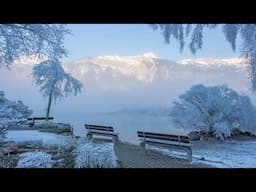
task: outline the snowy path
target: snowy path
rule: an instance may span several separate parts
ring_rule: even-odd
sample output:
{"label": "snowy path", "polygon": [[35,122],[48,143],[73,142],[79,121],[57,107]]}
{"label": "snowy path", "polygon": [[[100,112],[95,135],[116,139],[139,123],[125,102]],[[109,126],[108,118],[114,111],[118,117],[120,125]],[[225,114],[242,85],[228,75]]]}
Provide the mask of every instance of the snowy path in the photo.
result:
{"label": "snowy path", "polygon": [[[255,168],[256,166],[256,140],[252,141],[234,141],[230,140],[232,141],[227,141],[220,143],[213,144],[203,148],[196,148],[195,146],[194,153],[194,157],[197,158],[201,158],[203,157],[208,163],[220,168]],[[199,161],[202,162],[204,161]]]}
{"label": "snowy path", "polygon": [[[219,168],[256,168],[256,140],[249,139],[251,140],[238,140],[216,141],[212,141],[214,140],[209,141],[199,142],[194,144],[192,149],[193,151],[193,162],[203,163],[212,166]],[[186,157],[184,153],[177,152],[164,149],[159,149],[152,147],[152,149],[160,152],[165,155],[176,156],[182,158]]]}
{"label": "snowy path", "polygon": [[197,162],[193,163],[189,163],[185,160],[165,155],[160,155],[162,154],[152,152],[152,153],[146,155],[141,152],[139,148],[139,146],[129,144],[121,143],[120,141],[119,145],[115,146],[114,148],[116,155],[121,163],[121,167],[126,168],[204,168],[211,167],[211,166],[201,163]]}

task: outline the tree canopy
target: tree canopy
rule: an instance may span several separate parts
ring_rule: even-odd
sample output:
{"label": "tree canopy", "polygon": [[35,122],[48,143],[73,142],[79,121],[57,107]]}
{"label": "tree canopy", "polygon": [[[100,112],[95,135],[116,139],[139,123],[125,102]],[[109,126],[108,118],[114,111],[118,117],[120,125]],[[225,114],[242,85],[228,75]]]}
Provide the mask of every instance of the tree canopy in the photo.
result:
{"label": "tree canopy", "polygon": [[64,47],[63,43],[65,35],[69,33],[69,30],[67,30],[65,25],[59,24],[0,24],[0,67],[5,66],[9,67],[15,59],[25,55],[30,55],[28,56],[34,55],[38,57],[47,58],[56,58],[60,59],[68,54]]}
{"label": "tree canopy", "polygon": [[[239,34],[242,40],[241,51],[241,56],[245,57],[245,58],[249,59],[249,69],[250,79],[252,84],[252,88],[255,92],[256,88],[256,24],[222,24],[222,29],[226,39],[230,44],[234,52],[237,46],[236,41]],[[186,38],[190,39],[189,43],[189,47],[190,51],[194,54],[198,51],[202,49],[203,43],[203,37],[204,33],[203,32],[205,28],[211,29],[215,29],[219,24],[152,24],[151,27],[155,30],[160,30],[164,38],[166,43],[170,44],[170,39],[173,38],[177,40],[180,46],[180,51],[182,51],[184,47]]]}

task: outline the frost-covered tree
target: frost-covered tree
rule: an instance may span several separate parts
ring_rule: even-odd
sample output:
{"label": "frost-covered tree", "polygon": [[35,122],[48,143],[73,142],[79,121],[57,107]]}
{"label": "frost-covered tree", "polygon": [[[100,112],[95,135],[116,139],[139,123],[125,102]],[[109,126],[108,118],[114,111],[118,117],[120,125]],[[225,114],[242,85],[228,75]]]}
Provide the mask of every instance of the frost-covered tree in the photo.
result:
{"label": "frost-covered tree", "polygon": [[18,125],[19,124],[25,122],[28,117],[32,114],[32,110],[31,110],[26,106],[24,105],[22,101],[11,101],[5,98],[4,96],[4,92],[2,91],[0,91],[0,130],[5,130],[10,126]]}
{"label": "frost-covered tree", "polygon": [[182,128],[196,131],[203,132],[216,137],[222,139],[229,137],[238,130],[244,132],[249,132],[256,135],[256,108],[252,104],[248,96],[240,95],[235,91],[231,89],[224,85],[220,86],[206,87],[200,84],[194,86],[189,90],[185,93],[180,96],[180,102],[174,102],[174,106],[172,107],[170,115],[171,115],[175,124]]}
{"label": "frost-covered tree", "polygon": [[[230,44],[234,52],[236,48],[236,40],[239,34],[242,41],[242,46],[241,51],[242,55],[249,60],[250,67],[249,68],[249,72],[252,85],[252,88],[255,92],[256,88],[256,24],[226,24],[222,25],[224,35],[225,35],[226,39]],[[203,41],[203,30],[206,28],[214,29],[219,25],[215,24],[154,24],[150,26],[152,26],[154,30],[160,29],[165,39],[166,43],[170,43],[170,39],[173,38],[177,40],[180,46],[180,51],[183,50],[186,38],[190,39],[189,43],[189,47],[192,53],[194,54],[198,51],[202,49]]]}
{"label": "frost-covered tree", "polygon": [[13,61],[21,56],[28,55],[35,55],[40,58],[49,58],[55,57],[60,59],[67,54],[65,48],[64,50],[63,42],[65,35],[69,33],[65,26],[66,25],[54,24],[0,24],[0,67],[5,66],[9,67]]}
{"label": "frost-covered tree", "polygon": [[81,91],[82,86],[81,82],[70,75],[70,74],[66,73],[61,65],[59,60],[55,58],[50,59],[52,60],[47,60],[42,62],[38,64],[33,67],[33,78],[34,76],[36,86],[40,87],[40,91],[42,92],[44,97],[48,97],[48,103],[47,107],[46,118],[48,119],[50,112],[51,105],[52,101],[52,99],[56,101],[58,99],[60,100],[72,94],[77,95],[77,93]]}

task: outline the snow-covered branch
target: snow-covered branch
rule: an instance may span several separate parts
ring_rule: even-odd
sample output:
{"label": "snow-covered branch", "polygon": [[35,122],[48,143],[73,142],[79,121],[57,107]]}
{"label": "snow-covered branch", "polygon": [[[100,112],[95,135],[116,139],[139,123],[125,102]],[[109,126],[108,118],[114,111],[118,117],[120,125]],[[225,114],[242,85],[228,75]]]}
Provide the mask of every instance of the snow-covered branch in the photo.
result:
{"label": "snow-covered branch", "polygon": [[0,24],[0,61],[1,65],[8,66],[16,59],[24,55],[36,55],[39,57],[56,58],[60,59],[67,54],[63,46],[64,36],[70,32],[65,27],[65,25],[49,24]]}
{"label": "snow-covered branch", "polygon": [[[250,68],[249,69],[250,78],[252,83],[252,89],[256,91],[256,24],[222,24],[222,29],[227,41],[228,41],[235,52],[236,46],[236,41],[238,36],[240,36],[242,41],[241,56],[245,57],[245,58],[249,59]],[[152,27],[155,30],[159,29],[164,37],[166,43],[170,43],[170,39],[173,38],[177,40],[180,45],[181,52],[184,46],[184,42],[186,42],[185,38],[189,38],[191,40],[187,40],[189,43],[189,47],[190,51],[194,54],[198,51],[202,49],[203,41],[203,28],[213,29],[217,27],[217,24],[153,24]],[[186,33],[186,36],[182,35]]]}

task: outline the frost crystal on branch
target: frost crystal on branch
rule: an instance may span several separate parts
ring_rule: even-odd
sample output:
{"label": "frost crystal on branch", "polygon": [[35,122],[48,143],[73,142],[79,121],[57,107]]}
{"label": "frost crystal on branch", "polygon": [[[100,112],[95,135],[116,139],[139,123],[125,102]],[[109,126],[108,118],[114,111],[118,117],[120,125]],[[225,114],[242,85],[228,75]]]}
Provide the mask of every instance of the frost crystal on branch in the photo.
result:
{"label": "frost crystal on branch", "polygon": [[61,58],[67,54],[63,46],[64,36],[70,32],[65,28],[65,25],[53,24],[0,24],[0,66],[10,66],[14,60],[24,55],[36,55],[40,57],[53,58]]}

